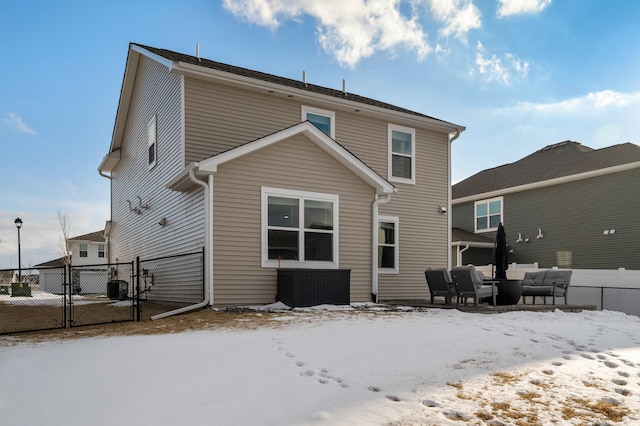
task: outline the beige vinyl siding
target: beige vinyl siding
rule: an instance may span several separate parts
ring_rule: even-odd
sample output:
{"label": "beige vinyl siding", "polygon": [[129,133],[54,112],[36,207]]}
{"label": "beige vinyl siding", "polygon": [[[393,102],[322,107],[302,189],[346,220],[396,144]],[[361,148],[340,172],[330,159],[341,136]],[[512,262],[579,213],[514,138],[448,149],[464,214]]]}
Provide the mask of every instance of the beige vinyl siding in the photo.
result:
{"label": "beige vinyl siding", "polygon": [[275,301],[277,289],[276,269],[261,267],[261,187],[268,187],[335,194],[339,195],[339,268],[351,270],[351,301],[370,301],[371,285],[371,208],[374,192],[370,187],[326,154],[301,134],[219,167],[214,179],[214,298],[216,305],[259,303],[271,303]]}
{"label": "beige vinyl siding", "polygon": [[[185,162],[198,161],[241,144],[249,142],[300,122],[302,105],[335,111],[336,141],[346,148],[383,177],[387,179],[388,149],[388,123],[399,124],[364,116],[358,113],[344,110],[335,110],[325,105],[305,102],[273,95],[235,88],[188,78],[185,80],[186,138]],[[379,296],[385,299],[426,297],[427,289],[424,277],[424,268],[431,266],[447,266],[449,249],[447,214],[439,213],[439,206],[447,206],[449,150],[448,135],[416,126],[416,185],[396,184],[398,192],[393,195],[390,202],[381,206],[380,215],[399,216],[400,242],[400,273],[396,275],[379,275]],[[364,238],[369,239],[371,231],[367,228]],[[411,127],[406,123],[400,123],[406,127]],[[319,191],[324,192],[321,183]]]}
{"label": "beige vinyl siding", "polygon": [[[204,211],[202,190],[198,189],[190,193],[179,193],[165,189],[165,184],[183,169],[183,159],[181,112],[181,77],[169,73],[166,67],[143,56],[140,62],[124,134],[120,162],[112,174],[112,228],[110,242],[110,261],[129,262],[135,260],[136,256],[146,259],[201,250],[204,244]],[[156,114],[157,130],[157,164],[152,170],[148,169],[147,123]],[[201,284],[200,288],[181,289],[181,300],[185,302],[196,302],[200,300]],[[169,294],[175,290],[156,288],[152,293],[156,300],[177,300]],[[150,207],[139,215],[129,210],[128,199],[135,208],[139,203],[138,197]],[[164,217],[168,224],[163,228],[157,223]]]}
{"label": "beige vinyl siding", "polygon": [[185,121],[187,145],[185,155],[185,165],[207,158],[211,156],[291,126],[300,122],[300,103],[286,99],[189,78],[185,78]]}
{"label": "beige vinyl siding", "polygon": [[447,267],[450,242],[448,238],[448,221],[447,214],[440,213],[439,206],[447,206],[448,194],[448,136],[416,128],[416,185],[396,184],[398,192],[392,196],[392,201],[381,206],[380,215],[399,216],[399,225],[400,275],[379,275],[379,300],[397,299],[427,298],[428,292],[423,271],[428,267]]}

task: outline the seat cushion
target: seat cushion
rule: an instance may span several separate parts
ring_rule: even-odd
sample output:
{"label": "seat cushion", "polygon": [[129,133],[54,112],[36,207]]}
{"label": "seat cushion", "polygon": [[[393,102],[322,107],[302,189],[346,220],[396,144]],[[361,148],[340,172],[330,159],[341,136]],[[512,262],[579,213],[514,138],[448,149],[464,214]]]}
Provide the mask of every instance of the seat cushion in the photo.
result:
{"label": "seat cushion", "polygon": [[539,271],[537,272],[526,272],[523,278],[522,282],[523,286],[539,286],[543,285],[546,274],[547,271]]}
{"label": "seat cushion", "polygon": [[558,286],[567,287],[570,283],[572,271],[558,270],[547,270],[544,279],[544,285],[553,285],[554,283]]}
{"label": "seat cushion", "polygon": [[[522,294],[525,296],[553,296],[553,286],[539,285],[534,285],[532,286],[523,286],[523,290]],[[565,292],[565,288],[557,286],[556,289],[556,296],[564,296]]]}

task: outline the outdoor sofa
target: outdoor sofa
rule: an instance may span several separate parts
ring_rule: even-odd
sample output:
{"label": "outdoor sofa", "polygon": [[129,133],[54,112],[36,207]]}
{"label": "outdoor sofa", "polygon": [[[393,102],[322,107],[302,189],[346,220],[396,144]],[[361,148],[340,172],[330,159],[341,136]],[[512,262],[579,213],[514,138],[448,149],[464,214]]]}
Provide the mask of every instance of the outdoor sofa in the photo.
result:
{"label": "outdoor sofa", "polygon": [[540,296],[544,298],[544,305],[547,297],[552,297],[554,306],[556,302],[556,297],[563,297],[566,305],[567,303],[567,296],[571,278],[572,270],[559,270],[551,269],[551,270],[532,272],[526,272],[522,281],[522,300],[524,305],[526,302],[526,296],[532,296],[534,305],[536,296]]}

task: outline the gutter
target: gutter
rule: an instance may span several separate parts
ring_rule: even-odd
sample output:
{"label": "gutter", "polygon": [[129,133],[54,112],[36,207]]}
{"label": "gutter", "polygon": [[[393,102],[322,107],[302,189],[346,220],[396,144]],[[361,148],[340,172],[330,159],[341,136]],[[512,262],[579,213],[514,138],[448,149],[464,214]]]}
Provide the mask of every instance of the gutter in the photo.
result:
{"label": "gutter", "polygon": [[391,198],[391,194],[387,194],[381,198],[376,193],[372,206],[372,294],[372,298],[373,302],[378,303],[378,225],[378,218],[379,216],[378,211],[379,205],[389,202]]}
{"label": "gutter", "polygon": [[205,266],[204,282],[205,280],[204,293],[204,299],[199,303],[156,315],[151,317],[151,321],[164,318],[207,307],[209,304],[213,304],[213,269],[212,254],[207,252],[207,250],[212,250],[211,238],[212,214],[212,196],[211,191],[213,187],[213,175],[209,175],[208,184],[196,178],[194,169],[189,170],[189,178],[193,183],[202,187],[204,191],[205,211],[205,256],[204,260]]}

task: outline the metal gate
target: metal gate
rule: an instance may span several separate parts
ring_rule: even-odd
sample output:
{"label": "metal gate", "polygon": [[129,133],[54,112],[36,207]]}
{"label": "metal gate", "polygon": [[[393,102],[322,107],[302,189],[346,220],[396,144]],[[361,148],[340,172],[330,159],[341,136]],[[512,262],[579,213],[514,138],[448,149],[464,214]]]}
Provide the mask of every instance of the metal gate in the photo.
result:
{"label": "metal gate", "polygon": [[136,286],[134,262],[125,263],[73,266],[69,268],[69,279],[67,293],[69,304],[69,326],[72,327],[128,321],[134,321],[136,317]]}

